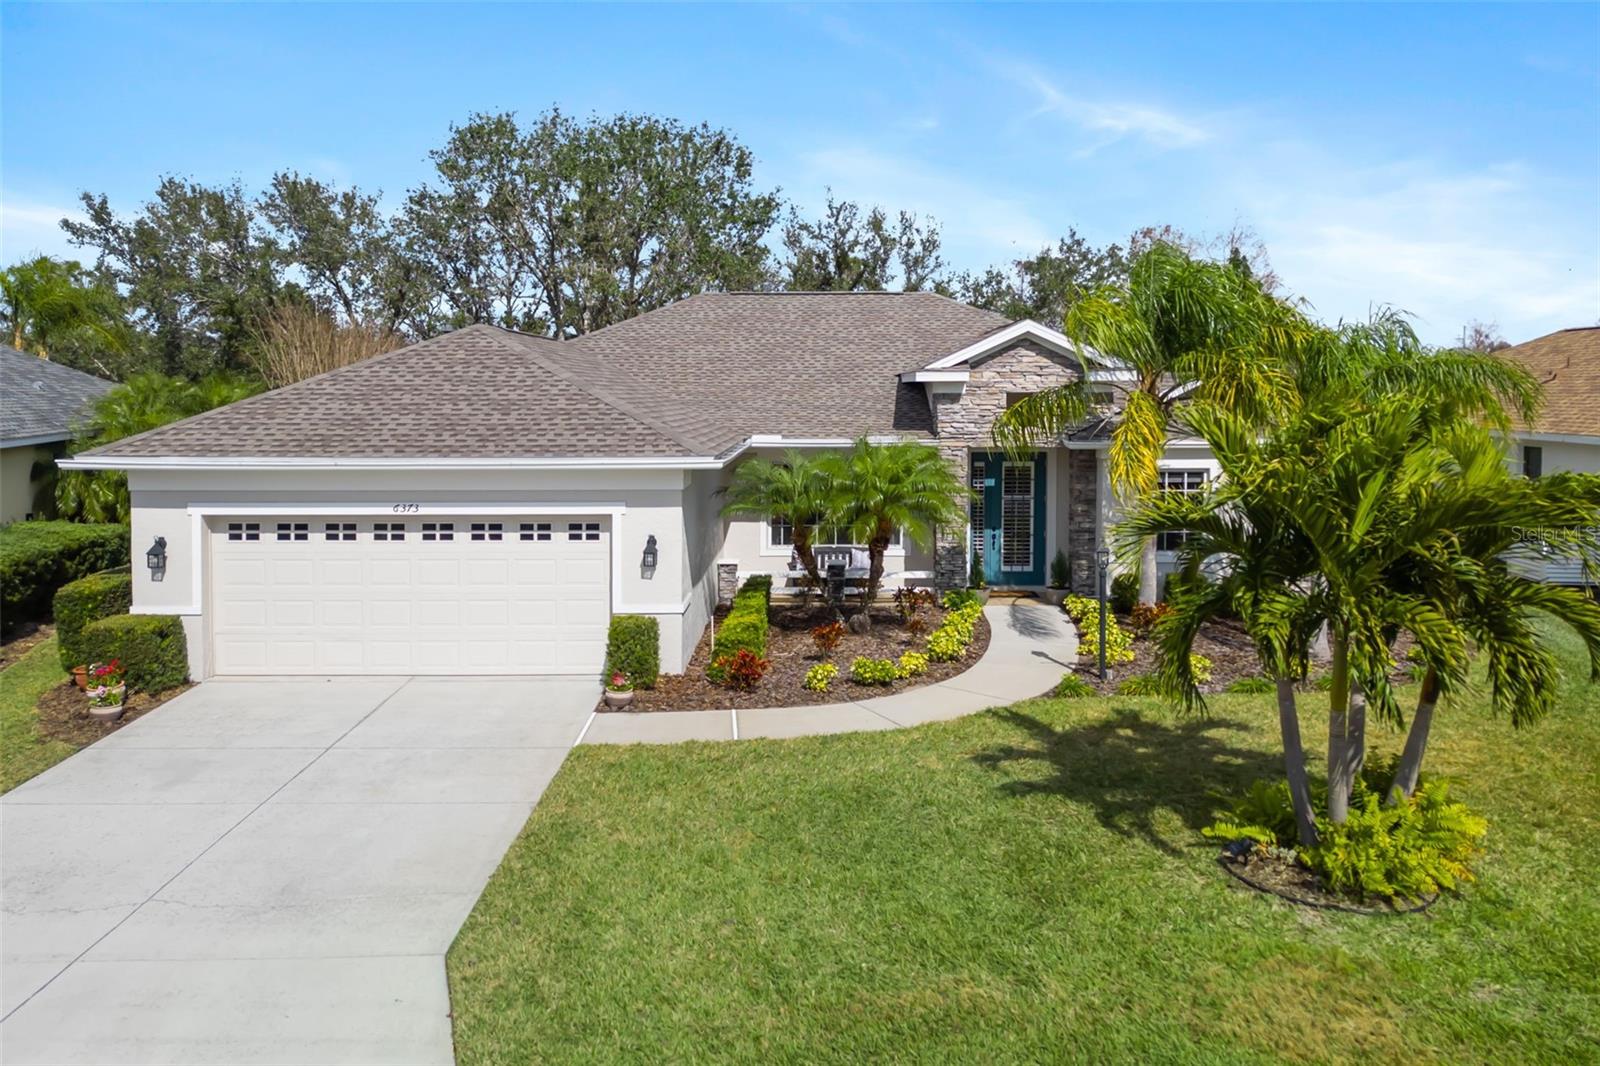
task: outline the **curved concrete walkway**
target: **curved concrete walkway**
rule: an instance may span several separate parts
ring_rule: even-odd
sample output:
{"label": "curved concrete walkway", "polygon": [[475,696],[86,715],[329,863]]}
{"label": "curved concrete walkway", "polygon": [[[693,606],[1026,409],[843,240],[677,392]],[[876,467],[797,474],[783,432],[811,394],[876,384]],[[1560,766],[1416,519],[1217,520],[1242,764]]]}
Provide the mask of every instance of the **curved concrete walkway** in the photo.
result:
{"label": "curved concrete walkway", "polygon": [[983,611],[992,631],[989,645],[981,659],[965,672],[946,680],[884,697],[809,706],[724,711],[714,710],[594,714],[581,737],[580,743],[622,744],[801,736],[899,728],[951,718],[1041,695],[1051,690],[1077,658],[1077,633],[1062,610],[1032,600],[992,601]]}

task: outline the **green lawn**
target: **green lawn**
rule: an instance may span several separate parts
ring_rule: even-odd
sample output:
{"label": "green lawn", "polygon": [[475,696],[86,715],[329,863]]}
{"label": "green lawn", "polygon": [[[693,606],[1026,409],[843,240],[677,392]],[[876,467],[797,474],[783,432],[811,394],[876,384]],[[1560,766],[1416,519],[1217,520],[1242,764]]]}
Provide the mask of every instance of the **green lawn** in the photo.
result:
{"label": "green lawn", "polygon": [[[1430,769],[1466,779],[1461,792],[1492,820],[1479,882],[1425,916],[1371,918],[1303,909],[1233,887],[1197,834],[1218,809],[1212,794],[1278,771],[1269,697],[1220,698],[1206,721],[1182,718],[1149,700],[1035,701],[941,725],[879,734],[670,747],[581,748],[568,760],[481,900],[448,957],[458,1059],[465,1066],[546,1061],[1007,1062],[1092,1061],[1185,1062],[1600,1062],[1600,693],[1583,682],[1575,642],[1560,640],[1575,675],[1556,717],[1521,735],[1468,704],[1441,712]],[[1378,729],[1375,756],[1398,748],[1399,737]]]}
{"label": "green lawn", "polygon": [[0,793],[6,792],[69,756],[77,750],[73,745],[61,741],[41,739],[37,734],[35,708],[39,697],[46,691],[67,677],[60,665],[56,639],[52,637],[30,649],[24,656],[0,672]]}

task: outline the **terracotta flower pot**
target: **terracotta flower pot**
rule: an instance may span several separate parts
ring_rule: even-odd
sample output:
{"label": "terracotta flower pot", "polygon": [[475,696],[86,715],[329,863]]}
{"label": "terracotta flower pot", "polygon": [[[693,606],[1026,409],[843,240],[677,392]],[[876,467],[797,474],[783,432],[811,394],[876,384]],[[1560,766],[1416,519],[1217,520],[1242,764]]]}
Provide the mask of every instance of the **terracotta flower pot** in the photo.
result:
{"label": "terracotta flower pot", "polygon": [[74,681],[79,690],[83,691],[87,689],[87,665],[81,665],[72,668],[71,673]]}
{"label": "terracotta flower pot", "polygon": [[607,690],[604,694],[604,701],[607,706],[614,710],[624,709],[630,705],[633,700],[634,695],[633,691],[617,691]]}

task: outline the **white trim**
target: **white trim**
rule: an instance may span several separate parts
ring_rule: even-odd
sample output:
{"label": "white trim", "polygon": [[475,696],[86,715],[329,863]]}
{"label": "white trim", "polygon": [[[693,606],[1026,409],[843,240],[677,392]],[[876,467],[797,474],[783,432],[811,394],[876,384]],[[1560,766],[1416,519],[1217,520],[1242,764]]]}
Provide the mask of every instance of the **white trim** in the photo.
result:
{"label": "white trim", "polygon": [[[855,438],[791,438],[780,435],[753,435],[745,441],[743,448],[766,447],[794,447],[801,448],[824,447],[828,448],[847,447],[855,443]],[[911,440],[922,439],[898,434],[876,434],[867,436],[868,442],[880,444],[890,444]]]}
{"label": "white trim", "polygon": [[72,435],[67,432],[58,431],[39,435],[0,440],[0,449],[7,449],[17,447],[37,446],[42,444],[53,443],[72,439]]}
{"label": "white trim", "polygon": [[[938,360],[928,364],[924,369],[930,371],[943,370],[970,362],[1007,346],[1023,338],[1031,339],[1061,354],[1075,359],[1079,357],[1079,349],[1061,332],[1042,325],[1032,320],[1024,319]],[[1097,354],[1084,351],[1084,355],[1096,362],[1104,362]]]}
{"label": "white trim", "polygon": [[724,457],[558,458],[512,458],[490,459],[449,458],[213,457],[81,456],[59,460],[58,465],[68,469],[166,470],[193,471],[218,469],[257,470],[289,469],[317,471],[332,471],[353,469],[447,470],[590,469],[720,469],[730,459],[744,449],[742,445]]}
{"label": "white trim", "polygon": [[1549,443],[1562,443],[1595,446],[1600,446],[1600,436],[1590,435],[1529,432],[1517,432],[1513,434],[1513,439],[1518,442]]}
{"label": "white trim", "polygon": [[970,370],[918,370],[901,373],[900,381],[907,383],[964,383],[970,380]]}
{"label": "white trim", "polygon": [[415,511],[396,511],[396,505],[382,504],[263,504],[195,503],[186,507],[187,513],[206,515],[395,515],[403,517],[430,515],[561,515],[594,514],[620,515],[627,512],[627,505],[622,503],[601,502],[589,504],[494,504],[470,505],[417,502]]}

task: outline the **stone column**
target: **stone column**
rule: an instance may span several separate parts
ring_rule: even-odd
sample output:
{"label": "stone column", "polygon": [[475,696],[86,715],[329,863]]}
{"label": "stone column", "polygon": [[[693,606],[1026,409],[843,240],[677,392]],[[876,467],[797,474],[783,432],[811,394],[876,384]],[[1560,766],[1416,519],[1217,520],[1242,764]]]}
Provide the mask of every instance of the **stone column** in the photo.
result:
{"label": "stone column", "polygon": [[1096,520],[1098,505],[1098,451],[1085,449],[1068,449],[1066,453],[1069,473],[1069,497],[1066,541],[1069,563],[1071,592],[1082,595],[1096,595],[1097,567],[1095,558],[1096,544]]}
{"label": "stone column", "polygon": [[738,589],[738,563],[734,561],[720,561],[716,564],[717,582],[717,602],[719,606],[730,606]]}
{"label": "stone column", "polygon": [[[952,529],[939,531],[935,543],[935,584],[938,589],[943,590],[965,587],[968,581],[970,554],[966,525]],[[939,451],[965,485],[970,479],[969,449],[964,445],[939,443]]]}

